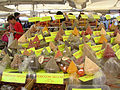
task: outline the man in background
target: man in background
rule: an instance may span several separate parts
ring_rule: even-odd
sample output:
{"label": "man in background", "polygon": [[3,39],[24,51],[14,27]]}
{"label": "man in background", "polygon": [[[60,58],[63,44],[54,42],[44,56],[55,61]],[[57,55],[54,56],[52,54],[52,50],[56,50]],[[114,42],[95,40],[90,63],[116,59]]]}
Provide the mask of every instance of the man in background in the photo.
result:
{"label": "man in background", "polygon": [[21,25],[21,22],[19,18],[20,17],[20,13],[16,12],[15,11],[14,16],[17,22],[19,22]]}

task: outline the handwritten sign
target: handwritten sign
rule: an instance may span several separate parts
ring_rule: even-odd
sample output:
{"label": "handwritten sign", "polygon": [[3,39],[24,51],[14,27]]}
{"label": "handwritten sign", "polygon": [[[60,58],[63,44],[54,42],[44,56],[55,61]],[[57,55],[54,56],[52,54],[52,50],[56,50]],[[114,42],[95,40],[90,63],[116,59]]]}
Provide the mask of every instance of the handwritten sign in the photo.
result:
{"label": "handwritten sign", "polygon": [[73,31],[74,30],[69,30],[64,32],[66,33],[65,34],[69,36]]}
{"label": "handwritten sign", "polygon": [[76,88],[71,89],[74,90],[103,90],[100,88],[87,88],[89,89],[83,88],[82,89]]}
{"label": "handwritten sign", "polygon": [[59,45],[58,48],[60,51],[63,51],[65,47],[65,44],[61,44],[63,45]]}
{"label": "handwritten sign", "polygon": [[51,19],[51,17],[49,16],[44,17],[40,18],[40,22],[50,21]]}
{"label": "handwritten sign", "polygon": [[116,18],[119,22],[120,20],[120,16],[117,16]]}
{"label": "handwritten sign", "polygon": [[56,36],[58,32],[58,31],[54,32],[50,32],[51,36]]}
{"label": "handwritten sign", "polygon": [[43,48],[40,49],[36,50],[35,49],[35,54],[37,57],[40,56],[43,50]]}
{"label": "handwritten sign", "polygon": [[40,21],[40,17],[33,17],[28,19],[29,22],[33,22]]}
{"label": "handwritten sign", "polygon": [[93,31],[93,35],[95,36],[99,36],[101,31]]}
{"label": "handwritten sign", "polygon": [[116,53],[117,58],[120,59],[120,48]]}
{"label": "handwritten sign", "polygon": [[88,16],[86,15],[81,15],[82,19],[88,19]]}
{"label": "handwritten sign", "polygon": [[45,37],[45,41],[47,42],[54,41],[55,36],[54,38],[54,36],[49,36],[51,37]]}
{"label": "handwritten sign", "polygon": [[103,45],[94,45],[96,46],[91,46],[91,47],[93,51],[97,51],[101,50],[102,46]]}
{"label": "handwritten sign", "polygon": [[26,79],[26,74],[15,73],[11,73],[3,72],[2,79],[1,81],[6,82],[20,83],[25,83]]}
{"label": "handwritten sign", "polygon": [[63,41],[68,41],[66,40],[70,37],[68,36],[63,36]]}
{"label": "handwritten sign", "polygon": [[37,73],[37,76],[36,83],[41,83],[54,84],[63,84],[64,76],[64,74],[59,74],[61,73],[57,74],[59,73]]}
{"label": "handwritten sign", "polygon": [[94,19],[100,19],[100,16],[98,15],[92,15]]}
{"label": "handwritten sign", "polygon": [[95,43],[98,43],[100,39],[100,37],[95,37],[94,39]]}
{"label": "handwritten sign", "polygon": [[101,50],[95,53],[97,58],[100,59],[103,57],[104,50],[105,49]]}
{"label": "handwritten sign", "polygon": [[120,47],[119,44],[117,44],[113,46],[112,48],[116,53],[118,51]]}
{"label": "handwritten sign", "polygon": [[105,15],[105,16],[107,20],[111,19],[111,16],[109,15]]}
{"label": "handwritten sign", "polygon": [[68,18],[71,19],[76,19],[76,16],[74,15],[68,15]]}
{"label": "handwritten sign", "polygon": [[87,75],[85,76],[79,78],[79,79],[84,82],[89,81],[95,78],[96,77],[92,76]]}
{"label": "handwritten sign", "polygon": [[55,19],[64,19],[64,16],[62,15],[54,15]]}
{"label": "handwritten sign", "polygon": [[72,55],[77,59],[81,57],[83,53],[82,50],[80,50],[76,52]]}

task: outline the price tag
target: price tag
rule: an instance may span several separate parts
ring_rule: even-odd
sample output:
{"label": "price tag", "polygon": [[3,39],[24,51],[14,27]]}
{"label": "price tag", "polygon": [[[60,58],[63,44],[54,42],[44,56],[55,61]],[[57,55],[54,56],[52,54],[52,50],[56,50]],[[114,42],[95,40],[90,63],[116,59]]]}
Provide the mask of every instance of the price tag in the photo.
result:
{"label": "price tag", "polygon": [[120,48],[116,53],[117,58],[120,59]]}
{"label": "price tag", "polygon": [[116,18],[119,22],[120,20],[120,16],[117,16]]}
{"label": "price tag", "polygon": [[95,37],[94,39],[95,43],[98,43],[100,39],[100,37]]}
{"label": "price tag", "polygon": [[89,39],[92,37],[89,35],[84,36],[87,37]]}
{"label": "price tag", "polygon": [[28,38],[29,43],[31,39],[33,41],[35,37],[30,37],[32,38]]}
{"label": "price tag", "polygon": [[103,45],[94,45],[96,46],[91,46],[91,47],[93,51],[97,51],[101,50],[102,46]]}
{"label": "price tag", "polygon": [[105,49],[101,50],[95,53],[98,59],[101,59],[103,56],[104,50]]}
{"label": "price tag", "polygon": [[[83,45],[85,44],[81,44],[80,46],[79,44],[79,50],[83,50]],[[91,47],[91,42],[87,42],[89,43],[85,43]]]}
{"label": "price tag", "polygon": [[87,75],[85,76],[79,78],[79,79],[84,82],[89,81],[94,79],[96,77]]}
{"label": "price tag", "polygon": [[3,50],[0,50],[0,54],[1,52]]}
{"label": "price tag", "polygon": [[58,31],[54,32],[50,32],[51,36],[56,36],[58,32]]}
{"label": "price tag", "polygon": [[46,47],[47,51],[50,53],[51,52],[51,48],[49,47],[50,46]]}
{"label": "price tag", "polygon": [[45,41],[47,42],[54,41],[55,37],[56,36],[51,36],[49,37],[45,37]]}
{"label": "price tag", "polygon": [[111,43],[113,43],[115,39],[115,37],[111,38],[110,44]]}
{"label": "price tag", "polygon": [[36,50],[35,49],[35,54],[37,57],[40,56],[43,50],[43,48],[40,49]]}
{"label": "price tag", "polygon": [[98,15],[92,15],[94,19],[100,19],[100,16]]}
{"label": "price tag", "polygon": [[81,36],[82,31],[79,31],[79,32]]}
{"label": "price tag", "polygon": [[68,18],[71,19],[76,19],[76,16],[74,15],[68,15]]}
{"label": "price tag", "polygon": [[44,17],[40,18],[40,22],[50,21],[51,19],[51,17],[49,16]]}
{"label": "price tag", "polygon": [[65,31],[65,34],[68,36],[74,31],[72,30],[68,30],[70,31]]}
{"label": "price tag", "polygon": [[83,89],[76,88],[71,89],[74,90],[103,90],[100,88],[90,88],[88,89],[84,88],[86,89],[82,88]]}
{"label": "price tag", "polygon": [[3,72],[2,76],[2,80],[0,81],[7,82],[20,83],[25,83],[26,79],[26,74],[15,73],[11,73]]}
{"label": "price tag", "polygon": [[82,19],[88,19],[88,16],[86,15],[81,15]]}
{"label": "price tag", "polygon": [[77,59],[81,57],[83,53],[82,50],[80,50],[76,52],[72,55]]}
{"label": "price tag", "polygon": [[107,20],[111,19],[111,16],[109,15],[105,15],[105,16]]}
{"label": "price tag", "polygon": [[64,76],[64,74],[59,74],[61,73],[57,74],[59,73],[37,73],[37,76],[36,83],[41,83],[54,84],[63,84]]}
{"label": "price tag", "polygon": [[55,19],[64,19],[64,16],[62,15],[54,15]]}
{"label": "price tag", "polygon": [[96,36],[100,35],[100,32],[102,31],[93,31],[93,35]]}
{"label": "price tag", "polygon": [[63,36],[63,41],[68,41],[66,40],[70,37],[68,36]]}
{"label": "price tag", "polygon": [[65,45],[64,43],[63,45],[59,45],[58,48],[60,51],[64,51]]}
{"label": "price tag", "polygon": [[42,40],[43,38],[44,37],[40,34],[41,35],[38,35],[39,40]]}
{"label": "price tag", "polygon": [[107,32],[107,35],[110,35],[114,33],[115,32]]}
{"label": "price tag", "polygon": [[29,22],[33,22],[40,21],[40,17],[33,17],[28,19]]}
{"label": "price tag", "polygon": [[112,48],[116,53],[120,47],[119,48],[119,44],[117,44],[113,46]]}
{"label": "price tag", "polygon": [[64,79],[69,78],[71,76],[68,74],[64,74]]}
{"label": "price tag", "polygon": [[27,48],[29,45],[29,43],[25,43],[20,46]]}
{"label": "price tag", "polygon": [[27,49],[28,52],[35,51],[35,47]]}

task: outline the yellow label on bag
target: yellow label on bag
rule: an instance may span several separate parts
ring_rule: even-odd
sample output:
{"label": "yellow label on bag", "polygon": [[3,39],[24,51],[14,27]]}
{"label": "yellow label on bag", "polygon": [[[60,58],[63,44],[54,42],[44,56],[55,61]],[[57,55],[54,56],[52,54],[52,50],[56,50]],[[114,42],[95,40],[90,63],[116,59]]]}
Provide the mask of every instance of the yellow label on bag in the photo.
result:
{"label": "yellow label on bag", "polygon": [[54,15],[55,19],[64,19],[64,16],[62,15]]}
{"label": "yellow label on bag", "polygon": [[58,32],[58,31],[54,32],[50,32],[51,36],[56,36]]}
{"label": "yellow label on bag", "polygon": [[119,22],[120,20],[120,16],[117,16],[116,18]]}
{"label": "yellow label on bag", "polygon": [[36,82],[37,83],[41,83],[54,84],[63,84],[64,78],[64,74],[59,74],[61,73],[57,74],[59,73],[37,73]]}
{"label": "yellow label on bag", "polygon": [[40,17],[33,17],[28,19],[29,22],[33,22],[40,21]]}
{"label": "yellow label on bag", "polygon": [[95,36],[100,35],[100,32],[102,31],[93,31],[93,35]]}
{"label": "yellow label on bag", "polygon": [[107,20],[111,19],[111,16],[109,15],[105,15],[105,16]]}
{"label": "yellow label on bag", "polygon": [[79,79],[84,82],[89,81],[94,79],[96,77],[87,75],[85,76],[79,78]]}
{"label": "yellow label on bag", "polygon": [[68,15],[68,18],[71,19],[76,19],[76,16],[74,15]]}
{"label": "yellow label on bag", "polygon": [[94,19],[100,19],[100,16],[98,15],[92,15]]}
{"label": "yellow label on bag", "polygon": [[113,46],[112,48],[116,53],[118,51],[120,47],[119,48],[119,44],[117,44]]}
{"label": "yellow label on bag", "polygon": [[96,46],[91,46],[92,50],[95,51],[101,50],[102,46],[103,45],[94,45]]}
{"label": "yellow label on bag", "polygon": [[65,45],[66,44],[61,44],[63,45],[59,45],[58,48],[60,51],[64,51]]}
{"label": "yellow label on bag", "polygon": [[120,49],[115,53],[118,59],[120,59]]}
{"label": "yellow label on bag", "polygon": [[0,81],[7,82],[20,83],[25,83],[26,79],[26,74],[15,73],[11,73],[3,72],[2,76],[2,80]]}
{"label": "yellow label on bag", "polygon": [[88,16],[86,15],[81,15],[82,19],[88,19]]}
{"label": "yellow label on bag", "polygon": [[45,41],[48,42],[54,41],[55,37],[56,36],[51,36],[49,37],[45,37]]}
{"label": "yellow label on bag", "polygon": [[68,36],[74,31],[72,30],[69,30],[65,31],[65,34]]}
{"label": "yellow label on bag", "polygon": [[40,22],[50,21],[51,19],[51,17],[49,16],[45,16],[47,17],[42,17],[40,18]]}
{"label": "yellow label on bag", "polygon": [[103,90],[100,88],[87,88],[89,89],[83,88],[82,89],[76,88],[71,89],[74,90]]}
{"label": "yellow label on bag", "polygon": [[63,41],[68,41],[66,40],[70,37],[68,36],[63,36]]}
{"label": "yellow label on bag", "polygon": [[110,44],[111,43],[113,43],[115,39],[115,37],[111,38]]}
{"label": "yellow label on bag", "polygon": [[51,52],[51,48],[49,47],[50,46],[46,47],[47,51],[50,53]]}
{"label": "yellow label on bag", "polygon": [[43,50],[43,48],[40,49],[36,50],[35,49],[35,54],[37,57],[40,56]]}
{"label": "yellow label on bag", "polygon": [[80,50],[76,52],[72,55],[77,59],[81,57],[83,53],[82,50]]}
{"label": "yellow label on bag", "polygon": [[100,37],[95,37],[94,39],[95,43],[99,43]]}
{"label": "yellow label on bag", "polygon": [[97,58],[100,59],[103,57],[104,50],[105,49],[101,50],[95,53]]}

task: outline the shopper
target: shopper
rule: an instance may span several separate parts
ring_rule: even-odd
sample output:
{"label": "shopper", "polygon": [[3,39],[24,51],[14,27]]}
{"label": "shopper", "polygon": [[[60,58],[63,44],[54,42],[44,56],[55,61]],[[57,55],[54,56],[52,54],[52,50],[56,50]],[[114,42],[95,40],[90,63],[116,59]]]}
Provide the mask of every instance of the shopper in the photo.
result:
{"label": "shopper", "polygon": [[10,26],[9,25],[10,31],[10,32],[14,34],[14,39],[18,39],[22,36],[24,32],[22,26],[19,22],[18,23],[13,15],[9,15],[11,16],[8,16],[7,21],[9,22]]}
{"label": "shopper", "polygon": [[20,23],[21,25],[21,20],[19,19],[20,15],[20,13],[16,12],[14,14],[16,21]]}

